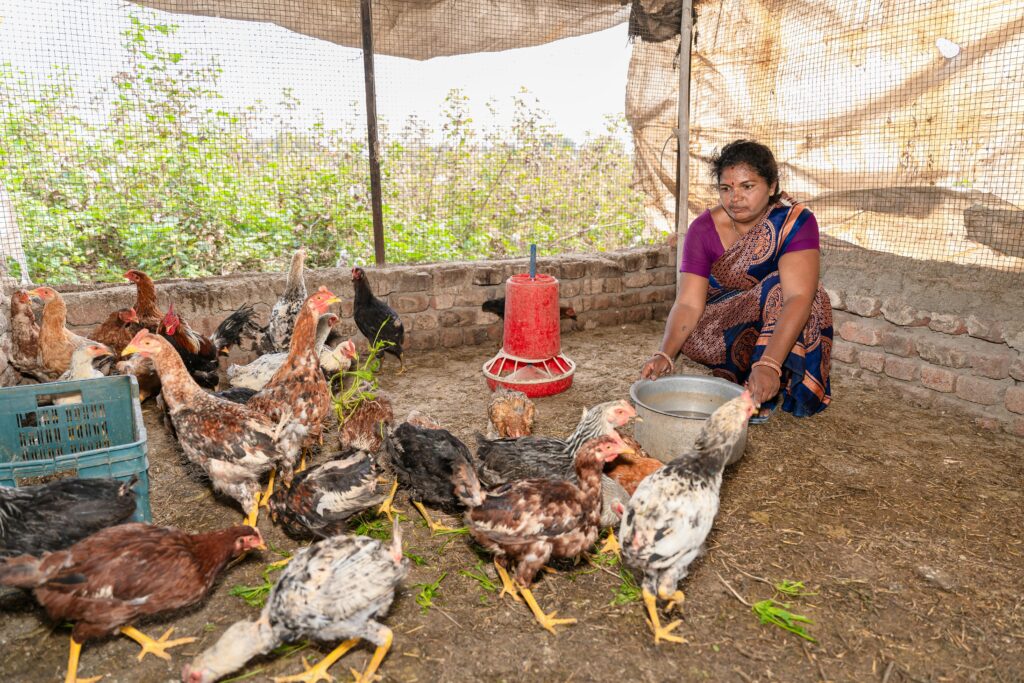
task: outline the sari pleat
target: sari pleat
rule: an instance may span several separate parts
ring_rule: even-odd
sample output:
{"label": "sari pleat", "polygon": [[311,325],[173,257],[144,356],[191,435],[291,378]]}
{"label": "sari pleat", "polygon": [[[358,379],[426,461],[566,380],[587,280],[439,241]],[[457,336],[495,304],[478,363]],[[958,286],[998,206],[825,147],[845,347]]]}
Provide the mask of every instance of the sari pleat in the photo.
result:
{"label": "sari pleat", "polygon": [[[683,355],[710,368],[714,375],[742,385],[749,376],[752,364],[762,356],[781,314],[783,299],[778,263],[786,248],[811,214],[800,207],[796,216],[790,216],[790,206],[776,205],[765,218],[734,244],[712,265],[706,306],[699,323],[682,348]],[[797,416],[808,416],[824,410],[831,401],[829,376],[833,333],[832,312],[828,296],[819,282],[807,323],[784,362],[780,388],[782,409]]]}

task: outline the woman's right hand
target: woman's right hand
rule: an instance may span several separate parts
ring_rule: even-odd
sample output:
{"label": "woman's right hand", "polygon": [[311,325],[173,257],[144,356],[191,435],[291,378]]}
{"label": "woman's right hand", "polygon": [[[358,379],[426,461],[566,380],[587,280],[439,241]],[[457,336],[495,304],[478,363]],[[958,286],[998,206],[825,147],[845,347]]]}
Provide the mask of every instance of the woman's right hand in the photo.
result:
{"label": "woman's right hand", "polygon": [[640,372],[641,378],[646,379],[654,380],[668,373],[671,369],[671,364],[665,356],[659,354],[653,356],[645,362]]}

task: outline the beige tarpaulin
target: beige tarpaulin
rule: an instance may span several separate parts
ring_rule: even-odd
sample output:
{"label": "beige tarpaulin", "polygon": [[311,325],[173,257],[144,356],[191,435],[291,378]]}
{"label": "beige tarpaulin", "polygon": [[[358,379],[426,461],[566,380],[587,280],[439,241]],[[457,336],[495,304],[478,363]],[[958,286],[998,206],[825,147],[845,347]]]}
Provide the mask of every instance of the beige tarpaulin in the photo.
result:
{"label": "beige tarpaulin", "polygon": [[[374,49],[380,54],[417,59],[527,47],[600,31],[625,22],[629,14],[629,6],[617,0],[520,0],[513,2],[505,0],[387,0],[374,3]],[[204,16],[272,23],[306,35],[350,47],[361,47],[360,0],[279,0],[275,2],[247,0],[132,0],[138,4],[165,11]]]}
{"label": "beige tarpaulin", "polygon": [[[783,188],[799,199],[809,199],[827,235],[848,243],[907,256],[1019,269],[1024,267],[1024,53],[1024,2],[853,0],[810,3],[787,0],[709,0],[698,4],[691,75],[690,218],[717,202],[706,162],[715,150],[735,138],[755,138],[771,146],[782,164]],[[628,88],[627,115],[636,133],[638,181],[648,194],[648,213],[666,230],[673,225],[675,94],[678,80],[673,43],[635,49]]]}

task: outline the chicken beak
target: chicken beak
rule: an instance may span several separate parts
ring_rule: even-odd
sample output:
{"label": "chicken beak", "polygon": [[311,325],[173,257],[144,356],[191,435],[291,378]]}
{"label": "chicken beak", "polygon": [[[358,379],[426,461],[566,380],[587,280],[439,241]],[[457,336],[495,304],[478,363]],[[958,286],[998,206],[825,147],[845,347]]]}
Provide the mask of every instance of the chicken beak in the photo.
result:
{"label": "chicken beak", "polygon": [[612,456],[607,459],[609,461],[613,460],[620,455],[630,455],[635,454],[635,450],[627,446],[621,447],[619,451]]}
{"label": "chicken beak", "polygon": [[330,305],[336,303],[341,303],[342,300],[340,298],[336,296],[332,296],[325,301],[325,305]]}
{"label": "chicken beak", "polygon": [[132,344],[127,344],[122,351],[121,356],[127,356],[139,352],[139,348]]}
{"label": "chicken beak", "polygon": [[43,298],[38,288],[36,289],[30,290],[28,293],[31,297],[39,299]]}

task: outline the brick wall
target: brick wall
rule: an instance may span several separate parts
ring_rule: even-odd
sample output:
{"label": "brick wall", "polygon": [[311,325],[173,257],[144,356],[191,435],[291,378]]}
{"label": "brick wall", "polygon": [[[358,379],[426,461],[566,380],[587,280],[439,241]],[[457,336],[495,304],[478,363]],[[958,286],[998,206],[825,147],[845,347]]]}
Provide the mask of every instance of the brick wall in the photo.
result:
{"label": "brick wall", "polygon": [[835,342],[832,356],[836,372],[850,374],[863,382],[891,387],[915,404],[969,416],[980,426],[1024,436],[1024,328],[1018,319],[979,318],[973,315],[925,311],[895,299],[885,300],[863,293],[849,294],[830,285],[825,278],[834,309]]}
{"label": "brick wall", "polygon": [[[503,328],[500,318],[479,308],[485,300],[504,295],[504,283],[510,275],[528,271],[526,259],[386,267],[365,269],[373,291],[399,312],[407,329],[407,349],[489,344],[497,351]],[[666,246],[636,249],[600,255],[574,255],[538,259],[538,270],[560,279],[560,299],[576,308],[577,320],[562,320],[563,331],[665,318],[675,296],[674,251]],[[253,305],[264,320],[285,285],[286,273],[246,274],[200,280],[170,280],[157,283],[159,305],[165,308],[170,301],[197,329],[209,332],[226,316],[245,302]],[[68,327],[84,334],[102,321],[110,311],[133,304],[135,296],[134,284],[59,288],[68,305]],[[324,285],[342,298],[340,330],[343,334],[357,334],[352,315],[352,286],[348,269],[327,269],[305,273],[308,289]],[[5,295],[0,304],[0,385],[14,384],[19,376],[7,365],[9,300]],[[248,350],[233,350],[229,362],[246,362],[253,356]]]}
{"label": "brick wall", "polygon": [[[1024,436],[1024,307],[1020,282],[989,271],[965,273],[947,265],[848,250],[827,252],[821,273],[835,310],[836,341],[833,350],[834,369],[864,383],[891,386],[912,402],[969,416],[983,426]],[[489,344],[497,349],[503,325],[496,316],[479,310],[483,300],[502,295],[507,277],[527,270],[526,259],[371,268],[367,272],[374,291],[396,309],[406,323],[409,349]],[[674,251],[668,247],[653,247],[598,255],[573,255],[539,259],[539,270],[559,278],[561,299],[575,308],[579,319],[562,321],[564,331],[666,318],[675,291]],[[207,331],[243,303],[252,303],[264,320],[285,283],[285,273],[264,273],[195,280],[171,280],[158,283],[158,297],[162,306],[171,301],[199,329]],[[134,302],[134,286],[124,285],[61,287],[69,306],[69,326],[78,331],[89,331],[112,310]],[[342,268],[307,272],[307,287],[325,285],[343,298],[341,332],[354,335],[349,271]],[[14,383],[19,377],[7,366],[9,289],[0,298],[0,386]],[[233,350],[229,362],[247,362],[251,351]]]}

